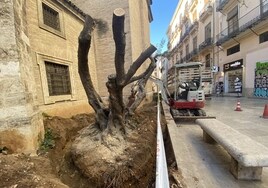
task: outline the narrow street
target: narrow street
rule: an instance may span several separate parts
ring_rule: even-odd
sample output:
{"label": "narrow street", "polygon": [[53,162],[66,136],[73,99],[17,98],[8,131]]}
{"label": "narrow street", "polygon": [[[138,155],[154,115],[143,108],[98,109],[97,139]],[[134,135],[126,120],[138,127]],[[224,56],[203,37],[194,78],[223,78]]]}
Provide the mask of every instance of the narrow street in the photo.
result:
{"label": "narrow street", "polygon": [[[236,180],[229,171],[230,156],[221,146],[208,144],[203,141],[203,131],[198,125],[193,122],[177,122],[176,125],[169,124],[168,127],[178,167],[181,171],[184,178],[184,181],[188,187],[202,187],[206,188],[223,187],[230,187],[234,188],[243,187],[252,187],[256,188],[263,187],[268,187],[268,168],[264,166],[262,174],[262,181],[246,181]],[[268,147],[268,120],[261,117],[263,113],[265,104],[267,104],[268,100],[230,97],[214,97],[210,100],[206,101],[205,111],[206,111],[208,115],[215,116],[220,121],[230,126],[260,143]],[[236,107],[238,98],[240,100],[242,112],[234,111]]]}

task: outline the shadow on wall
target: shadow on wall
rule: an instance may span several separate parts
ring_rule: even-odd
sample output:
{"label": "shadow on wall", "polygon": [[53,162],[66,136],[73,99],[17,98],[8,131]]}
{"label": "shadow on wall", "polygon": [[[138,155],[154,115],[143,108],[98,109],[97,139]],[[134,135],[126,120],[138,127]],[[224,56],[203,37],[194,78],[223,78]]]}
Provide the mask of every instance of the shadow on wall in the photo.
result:
{"label": "shadow on wall", "polygon": [[99,35],[103,35],[107,33],[109,28],[108,29],[108,25],[107,22],[101,19],[95,19],[96,25],[98,32]]}

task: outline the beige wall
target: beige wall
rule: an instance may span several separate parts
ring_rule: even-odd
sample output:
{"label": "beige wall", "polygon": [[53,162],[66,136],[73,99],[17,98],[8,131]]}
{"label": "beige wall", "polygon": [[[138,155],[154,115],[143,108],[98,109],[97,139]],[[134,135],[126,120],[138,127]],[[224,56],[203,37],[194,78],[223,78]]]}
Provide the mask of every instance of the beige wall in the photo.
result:
{"label": "beige wall", "polygon": [[[27,3],[27,15],[29,36],[32,52],[32,59],[34,63],[34,76],[37,88],[37,96],[36,100],[39,105],[41,110],[51,115],[58,115],[66,117],[79,113],[86,112],[92,112],[91,108],[88,104],[84,89],[80,80],[78,72],[78,62],[77,58],[78,44],[78,37],[83,25],[83,19],[79,14],[75,14],[67,7],[49,0],[29,0]],[[45,60],[69,66],[71,85],[71,95],[49,96],[44,63]],[[61,28],[63,32],[59,35],[43,27],[41,19],[39,18],[42,13],[40,5],[43,1],[59,12],[61,16],[60,22],[62,23]],[[89,54],[89,64],[91,76],[97,90],[98,90],[94,52],[94,42],[91,46]]]}

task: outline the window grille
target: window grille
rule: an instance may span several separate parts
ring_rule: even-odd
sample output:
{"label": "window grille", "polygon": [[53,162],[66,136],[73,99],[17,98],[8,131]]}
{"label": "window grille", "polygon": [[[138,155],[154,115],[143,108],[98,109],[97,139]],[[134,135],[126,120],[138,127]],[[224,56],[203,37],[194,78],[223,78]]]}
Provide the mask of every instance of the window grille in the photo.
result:
{"label": "window grille", "polygon": [[60,26],[60,24],[59,13],[47,5],[43,3],[42,4],[43,16],[43,20],[44,24],[56,30],[61,31]]}
{"label": "window grille", "polygon": [[264,42],[268,41],[268,31],[265,32],[259,35],[259,41],[260,43],[264,43]]}
{"label": "window grille", "polygon": [[50,96],[60,95],[64,95],[71,94],[71,88],[69,71],[69,67],[65,65],[62,65],[46,61],[45,62],[46,71],[48,87]]}
{"label": "window grille", "polygon": [[228,49],[227,50],[227,56],[231,55],[232,54],[236,53],[240,51],[240,45],[239,44],[237,45],[232,47]]}

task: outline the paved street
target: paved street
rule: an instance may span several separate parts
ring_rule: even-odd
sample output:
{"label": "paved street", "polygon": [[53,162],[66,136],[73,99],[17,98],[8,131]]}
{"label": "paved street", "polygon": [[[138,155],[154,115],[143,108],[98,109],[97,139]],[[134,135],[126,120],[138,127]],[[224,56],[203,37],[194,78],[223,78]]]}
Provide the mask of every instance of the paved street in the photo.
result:
{"label": "paved street", "polygon": [[[263,168],[262,181],[246,181],[236,180],[229,171],[230,156],[220,145],[211,145],[204,142],[202,138],[202,131],[199,126],[192,122],[177,122],[177,124],[170,123],[168,126],[178,166],[182,173],[185,179],[184,180],[188,187],[203,187],[207,188],[228,187],[237,188],[244,187],[248,188],[257,187],[268,187],[268,168]],[[236,107],[238,98],[232,97],[215,97],[206,102],[205,112],[206,111],[208,115],[216,116],[217,119],[246,135],[268,147],[268,119],[264,119],[259,116],[262,116],[265,104],[268,104],[268,100],[240,98],[242,112],[233,111]]]}

